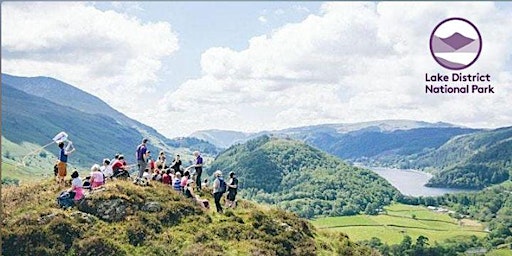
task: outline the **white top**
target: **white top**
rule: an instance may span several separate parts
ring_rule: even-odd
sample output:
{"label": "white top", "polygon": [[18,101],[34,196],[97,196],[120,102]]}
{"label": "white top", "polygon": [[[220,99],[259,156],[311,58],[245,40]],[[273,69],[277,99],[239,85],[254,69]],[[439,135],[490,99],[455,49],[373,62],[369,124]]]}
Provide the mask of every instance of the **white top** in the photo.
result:
{"label": "white top", "polygon": [[151,180],[152,176],[149,172],[144,172],[142,176],[142,178],[146,178],[147,180]]}
{"label": "white top", "polygon": [[81,181],[80,177],[76,177],[78,178],[74,178],[72,181],[72,186],[78,187],[82,187],[82,179]]}
{"label": "white top", "polygon": [[113,172],[112,167],[111,165],[105,166],[104,165],[100,167],[100,171],[106,176],[104,177],[109,177],[113,176]]}

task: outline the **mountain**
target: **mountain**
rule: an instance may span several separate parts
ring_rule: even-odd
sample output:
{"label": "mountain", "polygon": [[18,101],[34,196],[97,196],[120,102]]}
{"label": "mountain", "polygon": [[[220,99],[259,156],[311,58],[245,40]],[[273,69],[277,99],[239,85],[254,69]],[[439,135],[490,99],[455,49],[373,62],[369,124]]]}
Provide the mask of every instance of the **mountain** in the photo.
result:
{"label": "mountain", "polygon": [[[149,149],[153,150],[170,152],[183,151],[189,156],[191,150],[200,150],[206,153],[217,154],[219,149],[207,142],[193,138],[185,138],[169,139],[162,135],[152,128],[130,118],[112,108],[98,98],[67,84],[52,78],[42,77],[31,78],[11,76],[6,74],[2,74],[2,136],[8,141],[18,145],[29,143],[40,145],[47,145],[57,133],[64,131],[68,133],[77,151],[70,156],[70,163],[76,167],[87,168],[105,158],[112,158],[115,153],[120,152],[124,154],[129,163],[135,162],[134,155],[135,148],[144,136],[150,139]],[[10,153],[10,160],[19,162],[24,155]],[[58,154],[58,149],[55,145],[45,148],[54,154]],[[4,149],[4,141],[1,148]],[[51,172],[50,167],[47,172]],[[49,157],[44,153],[45,157]]]}
{"label": "mountain", "polygon": [[[134,152],[135,148],[143,137],[136,129],[124,126],[107,116],[82,112],[73,108],[68,108],[54,103],[43,98],[31,95],[2,83],[2,136],[13,143],[20,144],[24,142],[29,142],[41,145],[45,145],[51,142],[52,138],[61,131],[67,131],[77,150],[70,157],[70,163],[85,167],[101,161],[104,157],[111,157],[117,152]],[[56,145],[50,145],[54,148],[47,149],[57,154],[59,150]],[[133,162],[133,154],[126,154],[128,159]]]}
{"label": "mountain", "polygon": [[[42,183],[16,187],[3,187],[2,192],[2,255],[8,256],[29,255],[214,255],[331,255],[349,253],[353,255],[379,255],[377,251],[350,241],[346,235],[317,231],[307,220],[301,219],[294,214],[262,206],[240,199],[236,209],[227,209],[224,214],[218,214],[212,209],[203,209],[196,203],[160,183],[144,187],[135,185],[128,181],[117,180],[106,184],[106,189],[89,194],[78,206],[66,211],[58,207],[55,199],[61,188],[49,180]],[[213,199],[210,193],[205,193],[202,198],[208,200],[213,206]]]}
{"label": "mountain", "polygon": [[163,148],[166,146],[168,138],[160,134],[154,129],[137,121],[130,118],[109,106],[109,105],[97,97],[87,93],[71,85],[50,77],[19,77],[6,74],[2,74],[2,83],[9,85],[28,94],[40,97],[59,105],[66,107],[75,109],[85,113],[103,115],[112,119],[120,123],[124,127],[136,129],[144,137],[149,137],[154,145],[158,145]]}
{"label": "mountain", "polygon": [[443,145],[437,149],[409,160],[412,168],[426,168],[433,169],[435,175],[430,181],[428,185],[436,187],[477,188],[481,188],[508,180],[512,171],[512,127],[506,127],[497,129],[478,132],[454,137]]}
{"label": "mountain", "polygon": [[276,205],[282,208],[296,213],[300,216],[310,218],[314,216],[327,215],[333,216],[344,215],[352,215],[363,211],[371,214],[375,213],[384,205],[401,196],[399,192],[386,181],[372,171],[347,165],[337,158],[329,155],[302,142],[287,139],[265,136],[231,147],[219,155],[212,164],[210,170],[221,170],[225,172],[233,171],[238,174],[242,197],[272,205]]}
{"label": "mountain", "polygon": [[215,129],[207,130],[197,131],[189,135],[189,137],[193,137],[207,141],[220,148],[227,148],[232,145],[236,143],[242,143],[248,140],[254,136],[254,134],[234,131],[227,131]]}
{"label": "mountain", "polygon": [[[329,124],[301,127],[261,133],[249,134],[227,131],[201,131],[190,135],[201,134],[200,138],[204,139],[214,144],[222,141],[222,145],[231,145],[236,142],[241,143],[249,139],[265,134],[271,134],[276,136],[287,137],[303,141],[310,145],[347,160],[358,161],[368,161],[368,158],[385,162],[398,156],[421,153],[426,150],[436,148],[442,145],[451,138],[457,135],[475,132],[479,130],[459,127],[445,123],[433,123],[405,120],[383,120],[377,121],[348,124]],[[222,134],[222,139],[216,136]],[[228,138],[237,138],[232,140]]]}

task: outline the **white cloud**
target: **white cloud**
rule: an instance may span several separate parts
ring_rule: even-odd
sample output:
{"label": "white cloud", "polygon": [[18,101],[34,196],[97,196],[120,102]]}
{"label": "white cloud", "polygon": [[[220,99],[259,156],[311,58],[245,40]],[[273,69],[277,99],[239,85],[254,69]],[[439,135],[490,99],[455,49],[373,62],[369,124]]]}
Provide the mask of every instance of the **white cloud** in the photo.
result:
{"label": "white cloud", "polygon": [[[162,59],[178,50],[178,40],[170,25],[164,22],[146,23],[133,16],[113,11],[102,11],[95,8],[93,4],[77,2],[10,2],[2,4],[2,72],[18,75],[45,75],[61,79],[101,98],[121,111],[128,113],[136,112],[143,107],[139,99],[141,93],[151,93],[154,89],[154,84],[159,80],[158,73],[162,66]],[[123,95],[118,97],[112,95]]]}
{"label": "white cloud", "polygon": [[265,16],[262,15],[258,17],[258,20],[262,23],[267,23],[268,20],[267,19]]}
{"label": "white cloud", "polygon": [[[157,103],[155,108],[147,108],[148,102],[155,103],[154,83],[165,78],[159,76],[163,60],[178,49],[177,36],[168,23],[162,22],[151,23],[143,22],[133,15],[111,11],[101,11],[87,3],[19,3],[10,2],[2,4],[2,71],[16,75],[48,75],[73,84],[100,97],[118,109],[154,127],[168,136],[186,135],[196,130],[213,128],[252,131],[277,129],[294,126],[339,122],[354,122],[388,118],[451,122],[471,126],[493,127],[511,124],[510,105],[512,77],[511,69],[512,11],[510,3],[499,3],[509,8],[497,8],[494,3],[451,3],[407,2],[355,3],[344,2],[324,3],[317,14],[310,13],[302,22],[288,24],[274,29],[272,33],[256,36],[248,40],[248,48],[238,51],[223,47],[210,48],[202,54],[200,63],[202,74],[181,84],[178,89],[168,92]],[[447,17],[466,17],[478,27],[483,37],[483,51],[478,61],[463,73],[491,73],[496,95],[425,95],[425,73],[451,73],[439,66],[430,55],[428,44],[431,31],[436,24]],[[258,20],[267,24],[267,15],[273,14],[265,9]],[[126,9],[131,7],[120,5],[116,9]],[[123,96],[112,97],[114,92]]]}
{"label": "white cloud", "polygon": [[[512,123],[509,100],[512,93],[510,69],[505,66],[511,54],[509,43],[512,39],[512,13],[495,7],[494,3],[446,3],[442,5],[424,2],[416,3],[354,3],[339,2],[323,4],[319,14],[309,16],[299,23],[291,24],[278,28],[272,33],[251,38],[247,49],[238,52],[227,48],[212,48],[204,52],[201,59],[203,76],[186,82],[176,91],[167,93],[161,102],[163,113],[184,121],[187,125],[169,132],[185,133],[207,128],[236,129],[250,131],[332,122],[353,122],[377,119],[393,118],[451,122],[471,126],[493,127]],[[484,49],[478,62],[463,72],[468,73],[489,73],[495,76],[492,83],[496,88],[495,95],[425,95],[425,73],[451,73],[437,65],[430,55],[428,44],[431,31],[437,23],[446,18],[456,16],[471,19],[482,33]]]}

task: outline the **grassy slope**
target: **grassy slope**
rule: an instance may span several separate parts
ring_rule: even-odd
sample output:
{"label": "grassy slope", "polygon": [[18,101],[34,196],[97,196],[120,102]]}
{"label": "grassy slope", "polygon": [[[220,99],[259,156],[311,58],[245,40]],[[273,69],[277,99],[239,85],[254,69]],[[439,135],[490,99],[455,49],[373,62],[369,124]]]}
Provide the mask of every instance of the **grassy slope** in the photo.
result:
{"label": "grassy slope", "polygon": [[[7,140],[3,135],[1,144],[2,150],[2,178],[13,178],[18,179],[23,182],[28,182],[39,181],[48,175],[53,177],[53,166],[57,158],[50,152],[44,149],[38,152],[38,150],[41,146],[35,144],[24,142],[19,145]],[[25,165],[21,164],[23,159]]]}
{"label": "grassy slope", "polygon": [[[78,210],[63,210],[57,207],[55,200],[56,194],[64,188],[59,187],[49,180],[39,184],[29,184],[18,187],[3,188],[2,193],[5,218],[3,229],[3,255],[88,255],[82,253],[96,249],[96,255],[168,255],[173,254],[188,255],[332,255],[336,253],[358,255],[379,255],[366,247],[359,246],[348,240],[347,236],[340,234],[333,236],[329,233],[319,232],[307,221],[299,218],[293,214],[269,207],[263,207],[247,201],[241,200],[237,209],[228,211],[223,215],[215,213],[213,209],[203,210],[194,203],[161,184],[155,184],[151,187],[140,187],[124,181],[117,181],[107,184],[107,190],[90,195],[81,210],[90,213],[91,222],[75,215]],[[128,205],[126,217],[120,221],[104,221],[98,211],[104,203],[115,199],[121,199]],[[152,201],[160,202],[162,209],[156,213],[133,209]],[[54,213],[55,217],[44,223],[40,222],[41,218]],[[213,204],[213,200],[209,194],[202,195]],[[98,238],[102,246],[97,246]]]}
{"label": "grassy slope", "polygon": [[[431,211],[424,207],[403,205],[404,204],[394,204],[385,208],[387,215],[379,215],[375,216],[361,215],[342,217],[334,217],[320,218],[313,221],[313,224],[318,228],[337,232],[340,231],[348,234],[350,238],[357,241],[364,240],[368,240],[373,237],[377,237],[388,244],[396,244],[402,241],[404,235],[409,235],[415,240],[419,235],[427,236],[432,244],[435,241],[440,242],[446,239],[461,236],[468,236],[475,235],[481,237],[486,235],[481,224],[474,222],[465,222],[464,226],[459,226],[457,220],[452,218],[444,213],[436,213]],[[414,213],[416,219],[411,218]]]}

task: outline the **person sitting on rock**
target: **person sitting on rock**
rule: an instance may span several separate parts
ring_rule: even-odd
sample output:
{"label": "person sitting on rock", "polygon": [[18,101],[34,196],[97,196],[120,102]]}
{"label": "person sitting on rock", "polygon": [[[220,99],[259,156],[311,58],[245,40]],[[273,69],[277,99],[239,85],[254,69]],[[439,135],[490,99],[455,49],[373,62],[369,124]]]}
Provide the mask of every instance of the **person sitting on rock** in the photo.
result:
{"label": "person sitting on rock", "polygon": [[100,171],[100,167],[98,164],[94,164],[91,168],[90,180],[91,188],[91,189],[95,189],[98,188],[104,184],[104,176],[102,172]]}
{"label": "person sitting on rock", "polygon": [[78,201],[84,198],[84,194],[83,189],[82,180],[80,179],[78,171],[75,170],[71,175],[72,180],[71,187],[68,191],[72,196],[73,194],[73,199],[76,201]]}

